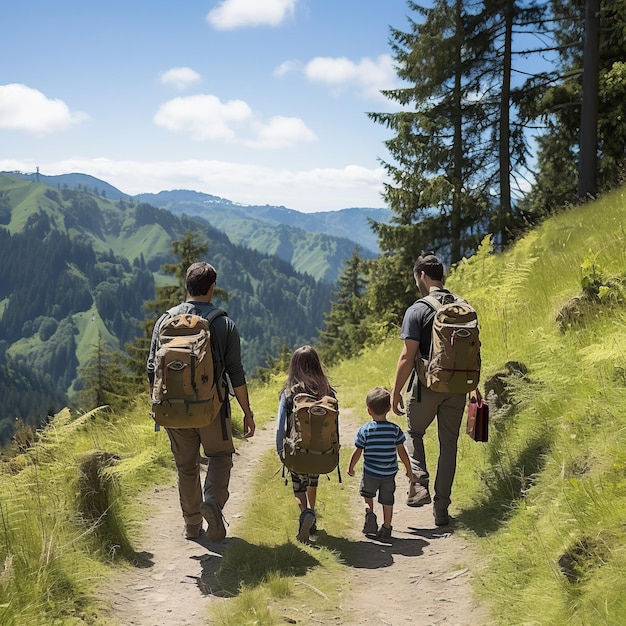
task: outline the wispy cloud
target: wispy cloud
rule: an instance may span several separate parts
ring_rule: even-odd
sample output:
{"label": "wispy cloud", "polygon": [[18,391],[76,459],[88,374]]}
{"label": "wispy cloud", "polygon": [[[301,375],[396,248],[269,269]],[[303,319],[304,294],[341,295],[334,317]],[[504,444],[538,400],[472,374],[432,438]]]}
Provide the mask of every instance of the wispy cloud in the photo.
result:
{"label": "wispy cloud", "polygon": [[160,82],[165,85],[172,86],[177,89],[181,90],[201,81],[201,75],[191,68],[187,67],[179,67],[175,68],[172,68],[160,74]]}
{"label": "wispy cloud", "polygon": [[258,118],[247,103],[242,100],[233,100],[222,103],[217,96],[209,94],[201,94],[187,97],[178,97],[162,104],[153,118],[154,123],[173,132],[186,133],[193,141],[223,141],[263,149],[278,149],[290,147],[303,142],[316,140],[315,135],[300,118],[277,116],[271,118],[267,121]]}
{"label": "wispy cloud", "polygon": [[4,129],[24,132],[39,137],[68,130],[72,126],[86,120],[90,119],[87,114],[80,112],[72,112],[68,106],[62,100],[48,98],[38,90],[19,83],[0,85],[0,128]]}
{"label": "wispy cloud", "polygon": [[390,55],[384,54],[372,60],[366,56],[357,62],[344,57],[317,57],[308,62],[303,70],[305,76],[311,82],[325,84],[336,94],[349,90],[355,90],[360,97],[366,99],[382,99],[381,90],[392,88],[398,84],[397,74],[393,66],[393,60]]}
{"label": "wispy cloud", "polygon": [[266,26],[277,26],[294,14],[295,8],[298,0],[223,0],[217,7],[209,12],[206,19],[212,27],[218,30],[234,30],[240,28]]}

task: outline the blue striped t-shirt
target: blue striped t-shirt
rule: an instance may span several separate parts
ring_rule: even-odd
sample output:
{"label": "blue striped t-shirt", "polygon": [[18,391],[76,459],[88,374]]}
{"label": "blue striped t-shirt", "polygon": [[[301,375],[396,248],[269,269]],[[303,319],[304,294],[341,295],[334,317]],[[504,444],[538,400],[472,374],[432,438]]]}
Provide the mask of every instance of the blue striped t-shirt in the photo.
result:
{"label": "blue striped t-shirt", "polygon": [[384,421],[370,421],[359,429],[355,438],[355,446],[363,449],[364,472],[376,478],[385,478],[394,476],[398,472],[397,446],[404,442],[406,438],[401,428],[392,422]]}

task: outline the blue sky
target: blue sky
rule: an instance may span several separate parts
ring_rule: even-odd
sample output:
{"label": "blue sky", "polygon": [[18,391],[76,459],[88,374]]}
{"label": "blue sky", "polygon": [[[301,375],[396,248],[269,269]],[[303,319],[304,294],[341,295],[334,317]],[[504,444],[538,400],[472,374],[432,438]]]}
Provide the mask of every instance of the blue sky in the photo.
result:
{"label": "blue sky", "polygon": [[187,2],[110,0],[106,2],[33,0],[3,4],[0,76],[0,170],[33,172],[37,166],[44,175],[79,172],[95,175],[129,194],[184,188],[217,195],[239,203],[280,205],[306,212],[361,206],[385,206],[380,196],[384,174],[378,158],[389,158],[383,144],[391,132],[368,119],[365,112],[394,110],[379,90],[398,86],[389,44],[389,26],[408,31],[407,0],[214,0]]}

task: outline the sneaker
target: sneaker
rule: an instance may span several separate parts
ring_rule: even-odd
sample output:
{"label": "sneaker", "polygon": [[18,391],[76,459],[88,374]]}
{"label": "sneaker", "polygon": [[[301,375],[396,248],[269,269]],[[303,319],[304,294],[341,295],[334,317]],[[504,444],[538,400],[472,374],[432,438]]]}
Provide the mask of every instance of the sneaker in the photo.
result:
{"label": "sneaker", "polygon": [[363,534],[368,535],[376,535],[378,532],[378,527],[376,514],[372,511],[368,511],[365,515],[365,522],[363,528]]}
{"label": "sneaker", "polygon": [[380,541],[390,541],[392,537],[392,531],[393,527],[385,527],[383,524],[378,531],[375,536],[376,539]]}
{"label": "sneaker", "polygon": [[198,538],[203,531],[202,526],[202,522],[197,524],[185,524],[184,537],[190,539]]}
{"label": "sneaker", "polygon": [[203,517],[207,521],[208,527],[207,532],[207,536],[210,541],[216,542],[220,542],[226,537],[226,531],[222,512],[218,504],[213,498],[210,498],[206,501],[201,503],[200,507],[200,511]]}
{"label": "sneaker", "polygon": [[431,503],[432,500],[427,487],[418,483],[410,483],[406,505],[410,507],[420,507]]}
{"label": "sneaker", "polygon": [[297,540],[301,543],[305,543],[308,541],[310,533],[312,526],[316,524],[316,519],[313,510],[309,509],[305,509],[300,515],[299,526],[299,530],[297,536]]}
{"label": "sneaker", "polygon": [[316,524],[316,520],[311,527],[309,531],[309,535],[312,537],[317,535],[318,531]]}
{"label": "sneaker", "polygon": [[433,512],[435,520],[435,525],[439,527],[441,526],[445,526],[449,525],[449,517],[447,509],[439,511],[434,510]]}

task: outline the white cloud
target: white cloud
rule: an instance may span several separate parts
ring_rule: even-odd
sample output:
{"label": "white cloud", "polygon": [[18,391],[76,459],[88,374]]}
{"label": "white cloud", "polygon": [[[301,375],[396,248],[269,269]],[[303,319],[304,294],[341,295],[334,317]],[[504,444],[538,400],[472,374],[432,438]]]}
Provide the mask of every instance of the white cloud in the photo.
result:
{"label": "white cloud", "polygon": [[34,172],[37,165],[43,175],[55,175],[76,172],[87,173],[111,184],[124,193],[131,195],[142,193],[157,193],[162,190],[188,189],[215,195],[240,203],[281,205],[305,212],[333,210],[352,207],[380,207],[384,205],[380,195],[386,175],[382,167],[371,169],[359,166],[349,165],[343,168],[318,168],[307,170],[288,170],[243,163],[225,162],[212,160],[160,161],[115,161],[108,159],[75,159],[46,163],[27,162],[14,160],[0,160],[0,171],[13,171]]}
{"label": "white cloud", "polygon": [[22,131],[40,137],[52,133],[65,131],[74,125],[90,118],[87,114],[79,112],[72,112],[62,100],[47,98],[42,92],[22,84],[14,83],[0,86],[0,129]]}
{"label": "white cloud", "polygon": [[271,149],[280,149],[290,147],[301,142],[308,142],[316,140],[316,136],[306,125],[301,119],[292,117],[274,116],[266,123],[257,122],[252,125],[254,134],[254,138],[246,143],[252,147]]}
{"label": "white cloud", "polygon": [[362,98],[371,99],[381,99],[380,90],[393,88],[399,82],[393,64],[393,60],[390,55],[384,54],[378,56],[374,61],[366,56],[357,63],[347,58],[316,57],[307,63],[303,73],[309,81],[329,85],[335,93],[354,88]]}
{"label": "white cloud", "polygon": [[174,132],[186,132],[196,141],[213,140],[236,141],[237,137],[235,130],[237,125],[248,120],[252,117],[252,112],[249,106],[243,100],[234,100],[223,103],[214,95],[202,94],[186,97],[179,97],[164,103],[159,108],[153,119],[155,124]]}
{"label": "white cloud", "polygon": [[288,17],[294,14],[295,6],[298,0],[223,0],[217,7],[209,12],[206,19],[216,30],[233,30],[239,28],[265,26],[278,26]]}
{"label": "white cloud", "polygon": [[173,132],[187,133],[194,141],[223,141],[263,149],[282,149],[301,143],[315,140],[316,136],[300,118],[277,116],[270,118],[267,122],[257,118],[247,103],[241,100],[234,100],[223,103],[214,95],[204,94],[176,98],[161,105],[153,119],[154,123]]}
{"label": "white cloud", "polygon": [[177,67],[164,72],[160,76],[160,80],[163,85],[170,85],[181,90],[186,88],[193,84],[198,82],[201,80],[201,76],[191,68],[187,67]]}

